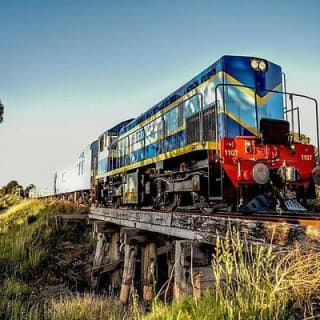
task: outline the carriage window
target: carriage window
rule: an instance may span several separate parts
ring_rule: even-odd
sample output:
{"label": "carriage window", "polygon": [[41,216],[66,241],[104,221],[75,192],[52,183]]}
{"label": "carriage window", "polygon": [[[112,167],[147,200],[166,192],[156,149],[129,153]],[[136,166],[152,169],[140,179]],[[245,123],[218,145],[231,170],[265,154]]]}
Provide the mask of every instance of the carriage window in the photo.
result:
{"label": "carriage window", "polygon": [[84,168],[84,164],[85,158],[83,151],[80,155],[78,165],[78,173],[79,177],[81,175],[83,175]]}

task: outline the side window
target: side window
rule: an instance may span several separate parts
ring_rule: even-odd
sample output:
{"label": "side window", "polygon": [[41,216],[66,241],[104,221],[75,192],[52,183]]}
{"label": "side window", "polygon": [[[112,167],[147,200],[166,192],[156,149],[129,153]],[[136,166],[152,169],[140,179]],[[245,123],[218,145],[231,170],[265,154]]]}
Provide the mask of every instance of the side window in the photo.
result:
{"label": "side window", "polygon": [[123,139],[118,142],[118,146],[119,150],[118,149],[119,153],[119,156],[122,158],[124,155],[124,141]]}
{"label": "side window", "polygon": [[104,149],[105,141],[105,135],[102,135],[99,140],[99,149],[101,153]]}
{"label": "side window", "polygon": [[144,131],[145,130],[141,129],[137,131],[136,132],[136,137],[135,142],[137,143],[143,140],[144,138]]}
{"label": "side window", "polygon": [[124,155],[128,155],[129,153],[129,141],[128,137],[125,137],[123,141],[124,145]]}
{"label": "side window", "polygon": [[188,118],[189,117],[193,114],[200,111],[200,99],[199,95],[197,95],[188,100],[183,103],[184,113],[184,118]]}
{"label": "side window", "polygon": [[145,141],[146,145],[148,145],[155,142],[157,137],[158,120],[160,119],[161,121],[161,118],[157,118],[159,119],[154,120],[146,125],[144,128],[145,130]]}
{"label": "side window", "polygon": [[184,107],[184,103],[182,103],[166,113],[164,116],[165,122],[165,130],[166,134],[168,134],[179,128],[183,126],[184,122],[184,115],[185,111]]}
{"label": "side window", "polygon": [[152,121],[144,126],[144,130],[141,130],[140,137],[141,139],[140,144],[141,142],[141,147],[143,147],[143,141],[145,141],[145,146],[147,146],[153,143],[154,143],[160,139],[162,139],[163,131],[163,122],[162,117],[158,117],[158,118]]}
{"label": "side window", "polygon": [[117,136],[111,136],[111,144],[110,149],[113,150],[117,150]]}
{"label": "side window", "polygon": [[156,119],[155,122],[155,129],[157,137],[161,137],[161,136],[163,133],[163,121],[161,117],[160,117]]}
{"label": "side window", "polygon": [[97,156],[94,156],[93,163],[92,174],[94,177],[97,173],[97,167],[98,161]]}
{"label": "side window", "polygon": [[165,130],[166,134],[168,134],[172,132],[178,128],[178,109],[177,107],[169,111],[164,115],[165,123]]}
{"label": "side window", "polygon": [[130,143],[129,148],[129,152],[132,152],[133,150],[133,148],[135,141],[136,134],[134,133],[130,135],[129,138],[129,145]]}
{"label": "side window", "polygon": [[183,126],[184,120],[184,111],[183,104],[181,104],[177,107],[178,109],[178,127],[179,127]]}

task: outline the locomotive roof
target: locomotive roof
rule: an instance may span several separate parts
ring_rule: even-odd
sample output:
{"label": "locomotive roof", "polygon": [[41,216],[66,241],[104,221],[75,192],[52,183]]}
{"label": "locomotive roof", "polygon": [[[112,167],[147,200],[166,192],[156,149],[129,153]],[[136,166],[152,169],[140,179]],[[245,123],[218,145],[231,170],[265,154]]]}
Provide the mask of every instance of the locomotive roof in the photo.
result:
{"label": "locomotive roof", "polygon": [[222,60],[226,57],[232,57],[236,58],[238,56],[223,56],[185,84],[176,90],[171,94],[149,109],[138,117],[134,119],[126,125],[120,130],[120,135],[128,131],[134,127],[138,124],[147,119],[170,104],[178,99],[182,96],[196,87],[203,82],[209,79],[213,75],[217,72],[222,71]]}
{"label": "locomotive roof", "polygon": [[199,85],[207,80],[212,76],[220,71],[224,70],[224,61],[232,64],[232,60],[245,60],[249,59],[251,60],[254,56],[242,56],[224,55],[219,59],[189,81],[185,84],[176,90],[168,96],[139,116],[126,124],[119,130],[119,134],[123,134],[133,128],[138,124],[149,118],[187,93]]}
{"label": "locomotive roof", "polygon": [[121,128],[134,120],[134,119],[130,118],[132,119],[125,120],[123,121],[111,128],[106,131],[105,130],[105,134],[115,134],[119,135],[119,131],[120,133]]}

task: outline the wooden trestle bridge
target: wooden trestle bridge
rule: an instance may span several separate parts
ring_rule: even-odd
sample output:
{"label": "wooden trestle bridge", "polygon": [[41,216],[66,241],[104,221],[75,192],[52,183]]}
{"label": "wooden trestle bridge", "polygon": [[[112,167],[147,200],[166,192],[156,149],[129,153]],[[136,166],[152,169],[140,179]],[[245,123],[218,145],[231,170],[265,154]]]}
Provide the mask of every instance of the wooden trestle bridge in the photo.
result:
{"label": "wooden trestle bridge", "polygon": [[[124,304],[128,301],[132,284],[140,291],[143,298],[147,302],[152,300],[156,292],[162,287],[167,295],[178,297],[185,294],[192,294],[199,297],[206,288],[214,287],[211,263],[217,238],[223,239],[229,234],[237,234],[241,241],[245,241],[249,244],[261,244],[267,246],[273,245],[275,250],[292,245],[296,242],[313,242],[317,243],[320,239],[320,217],[309,214],[290,216],[279,216],[263,214],[257,215],[242,215],[235,213],[226,213],[204,214],[196,212],[165,212],[141,210],[128,210],[108,208],[91,208],[87,216],[93,227],[93,234],[98,239],[92,272],[92,279],[95,286],[108,288],[114,292],[120,292],[120,299]],[[60,216],[63,220],[68,218]]]}

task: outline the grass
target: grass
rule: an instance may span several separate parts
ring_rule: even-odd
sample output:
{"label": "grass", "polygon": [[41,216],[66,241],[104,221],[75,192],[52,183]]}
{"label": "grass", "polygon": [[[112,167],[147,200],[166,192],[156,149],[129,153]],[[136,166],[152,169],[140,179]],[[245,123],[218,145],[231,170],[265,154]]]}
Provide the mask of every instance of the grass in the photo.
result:
{"label": "grass", "polygon": [[[74,243],[80,239],[87,241],[83,233],[78,234],[66,232],[57,234],[55,230],[47,225],[46,220],[49,214],[66,213],[70,214],[80,212],[74,205],[58,201],[47,202],[36,200],[20,201],[0,215],[0,319],[49,319],[53,320],[84,319],[114,320],[127,319],[150,320],[176,320],[255,319],[313,319],[320,318],[319,308],[320,286],[320,251],[310,245],[303,247],[296,246],[281,252],[276,252],[274,248],[261,245],[251,245],[241,242],[238,234],[232,233],[225,239],[217,239],[212,262],[212,276],[216,288],[207,291],[199,301],[191,297],[185,297],[170,304],[163,303],[156,297],[149,313],[143,313],[135,296],[132,306],[126,309],[116,299],[92,294],[76,294],[34,303],[34,289],[28,281],[48,269],[48,262],[52,258],[48,242],[53,241],[54,246],[59,246],[64,241],[70,242],[71,237],[80,237]],[[62,261],[72,261],[81,255],[81,246],[66,254],[64,246]]]}
{"label": "grass", "polygon": [[216,253],[214,257],[212,267],[215,284],[214,290],[207,291],[198,302],[192,297],[186,297],[171,304],[165,304],[156,300],[153,305],[151,312],[141,319],[148,320],[163,320],[186,319],[204,320],[227,319],[318,319],[320,315],[314,303],[320,299],[320,253],[312,250],[306,250],[300,247],[296,247],[287,252],[279,254],[274,253],[271,248],[266,249],[262,246],[254,246],[244,245],[237,236],[223,240],[218,240],[216,244]]}
{"label": "grass", "polygon": [[85,294],[83,295],[77,295],[56,300],[51,301],[46,312],[45,318],[53,320],[85,320],[106,319],[110,320],[133,319],[131,313],[116,299],[110,297],[100,296],[96,296],[92,294]]}
{"label": "grass", "polygon": [[68,214],[82,212],[83,208],[77,208],[73,205],[69,203],[60,201],[53,201],[49,202],[33,199],[35,200],[25,200],[10,208],[0,215],[0,266],[2,261],[7,262],[7,268],[13,265],[16,271],[22,271],[29,267],[34,268],[38,266],[42,258],[46,253],[43,243],[49,238],[52,230],[47,227],[46,220],[49,215],[59,214],[63,213]]}
{"label": "grass", "polygon": [[7,210],[0,217],[0,261],[5,262],[5,271],[8,273],[20,273],[29,268],[35,268],[39,265],[41,258],[46,252],[44,248],[42,248],[42,235],[45,234],[46,224],[46,218],[50,211],[45,203],[39,200],[25,200]]}
{"label": "grass", "polygon": [[21,200],[21,198],[15,195],[11,194],[0,195],[0,214],[1,212],[1,211],[7,209],[12,206],[20,202]]}
{"label": "grass", "polygon": [[36,200],[32,200],[21,200],[0,214],[0,319],[36,319],[43,316],[43,304],[37,304],[33,305],[33,301],[37,299],[30,284],[37,282],[39,278],[43,277],[48,280],[51,276],[52,282],[56,282],[57,275],[50,273],[50,266],[47,265],[50,260],[53,248],[60,239],[64,240],[74,236],[74,230],[56,230],[54,225],[52,226],[47,224],[47,217],[58,213],[61,214],[65,213],[69,214],[82,212],[83,208],[80,209],[73,205],[65,202]]}

